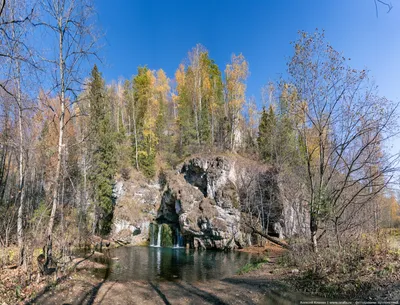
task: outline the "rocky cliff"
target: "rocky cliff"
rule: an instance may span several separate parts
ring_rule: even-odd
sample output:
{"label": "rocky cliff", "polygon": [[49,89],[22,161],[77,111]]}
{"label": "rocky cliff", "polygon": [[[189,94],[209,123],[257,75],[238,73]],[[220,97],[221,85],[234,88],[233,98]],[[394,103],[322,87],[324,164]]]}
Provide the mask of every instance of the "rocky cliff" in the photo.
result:
{"label": "rocky cliff", "polygon": [[157,222],[167,222],[179,227],[187,243],[194,247],[229,249],[245,246],[248,239],[241,228],[241,217],[239,197],[235,184],[229,177],[232,173],[232,163],[220,158],[211,159],[195,158],[182,165],[179,172],[168,173],[166,184],[161,201],[161,205],[157,215]]}
{"label": "rocky cliff", "polygon": [[149,226],[154,220],[157,214],[157,210],[160,205],[161,191],[160,184],[156,181],[150,181],[144,177],[141,173],[132,171],[130,179],[126,180],[118,178],[114,188],[113,194],[116,199],[116,204],[114,210],[112,237],[116,239],[120,239],[135,244],[146,244],[149,236]]}
{"label": "rocky cliff", "polygon": [[154,232],[149,230],[150,223],[161,224],[171,228],[171,243],[179,238],[174,232],[178,232],[183,236],[184,244],[196,248],[232,249],[249,245],[252,240],[250,226],[268,228],[268,233],[280,237],[289,237],[293,235],[302,233],[301,224],[306,221],[305,212],[297,201],[290,202],[282,193],[283,188],[276,172],[269,167],[247,159],[236,156],[202,156],[189,159],[178,167],[176,171],[167,171],[162,173],[161,183],[155,183],[147,182],[136,174],[136,178],[126,181],[118,181],[115,192],[118,199],[115,210],[114,229],[114,235],[127,239],[133,243],[145,243]]}

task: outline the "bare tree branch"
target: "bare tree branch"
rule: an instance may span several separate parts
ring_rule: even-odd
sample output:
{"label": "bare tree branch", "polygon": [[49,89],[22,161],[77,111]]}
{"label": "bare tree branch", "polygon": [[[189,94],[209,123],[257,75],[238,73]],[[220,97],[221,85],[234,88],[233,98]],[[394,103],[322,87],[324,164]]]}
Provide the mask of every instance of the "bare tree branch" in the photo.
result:
{"label": "bare tree branch", "polygon": [[392,3],[390,3],[380,0],[374,0],[376,12],[376,16],[378,17],[379,10],[378,7],[378,3],[379,3],[387,7],[388,9],[387,13],[388,13],[392,10],[393,6]]}
{"label": "bare tree branch", "polygon": [[2,0],[2,3],[0,7],[0,16],[1,16],[5,6],[6,2],[6,0]]}

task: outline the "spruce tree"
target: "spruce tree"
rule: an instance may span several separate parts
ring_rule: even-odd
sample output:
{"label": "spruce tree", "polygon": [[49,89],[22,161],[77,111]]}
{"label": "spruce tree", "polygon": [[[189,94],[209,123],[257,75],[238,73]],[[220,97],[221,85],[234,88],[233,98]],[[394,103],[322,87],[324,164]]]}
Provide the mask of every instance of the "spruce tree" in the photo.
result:
{"label": "spruce tree", "polygon": [[110,104],[106,97],[104,82],[96,65],[95,65],[92,71],[91,80],[89,86],[90,116],[90,126],[91,130],[90,139],[93,156],[93,164],[91,170],[90,178],[93,188],[93,199],[95,207],[95,220],[93,230],[105,235],[110,232],[113,212],[113,206],[112,193],[114,180],[114,176],[116,171],[116,161],[115,154],[116,152],[115,143],[117,136],[113,130],[112,132]]}
{"label": "spruce tree", "polygon": [[277,122],[275,113],[272,106],[270,106],[268,112],[263,108],[259,126],[259,133],[257,141],[258,143],[259,152],[261,159],[267,162],[272,163],[276,160],[276,132]]}

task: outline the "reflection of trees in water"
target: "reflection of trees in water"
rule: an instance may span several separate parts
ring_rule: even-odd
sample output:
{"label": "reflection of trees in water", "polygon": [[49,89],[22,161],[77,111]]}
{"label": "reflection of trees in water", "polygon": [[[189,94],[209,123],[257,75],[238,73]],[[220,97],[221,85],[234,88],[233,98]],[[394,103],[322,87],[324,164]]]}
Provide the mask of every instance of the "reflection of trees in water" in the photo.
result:
{"label": "reflection of trees in water", "polygon": [[116,257],[119,259],[113,261],[112,275],[109,277],[114,280],[150,280],[159,279],[170,280],[181,279],[188,282],[195,281],[204,281],[216,278],[226,277],[232,275],[242,266],[250,261],[250,257],[247,253],[231,252],[205,251],[198,251],[185,249],[133,247],[129,248],[120,248],[112,250],[111,257]]}

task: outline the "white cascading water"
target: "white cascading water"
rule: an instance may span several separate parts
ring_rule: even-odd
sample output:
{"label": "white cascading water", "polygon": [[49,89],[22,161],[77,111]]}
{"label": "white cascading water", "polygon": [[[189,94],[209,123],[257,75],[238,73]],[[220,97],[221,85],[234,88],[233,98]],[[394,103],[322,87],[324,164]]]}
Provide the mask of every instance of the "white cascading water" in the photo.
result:
{"label": "white cascading water", "polygon": [[162,226],[160,223],[158,226],[158,230],[157,243],[156,247],[161,247],[161,238],[162,230]]}
{"label": "white cascading water", "polygon": [[176,228],[175,232],[176,234],[176,242],[174,246],[174,248],[182,248],[183,246],[183,239],[181,234],[179,228]]}
{"label": "white cascading water", "polygon": [[149,226],[150,234],[150,247],[153,247],[154,245],[154,224],[151,223]]}

